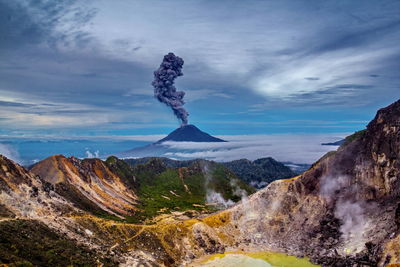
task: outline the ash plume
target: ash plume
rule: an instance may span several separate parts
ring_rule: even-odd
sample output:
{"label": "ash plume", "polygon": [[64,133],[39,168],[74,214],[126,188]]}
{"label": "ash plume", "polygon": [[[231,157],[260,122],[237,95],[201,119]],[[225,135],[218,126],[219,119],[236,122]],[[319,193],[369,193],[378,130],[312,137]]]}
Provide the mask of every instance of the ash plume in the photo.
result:
{"label": "ash plume", "polygon": [[163,60],[159,67],[154,73],[154,80],[152,84],[154,88],[154,96],[161,102],[172,108],[173,112],[182,123],[182,126],[187,125],[188,121],[188,113],[183,106],[185,103],[183,99],[185,92],[181,91],[177,91],[174,85],[174,80],[179,76],[183,76],[182,69],[184,62],[182,58],[176,56],[172,53],[168,53],[168,54],[164,56]]}

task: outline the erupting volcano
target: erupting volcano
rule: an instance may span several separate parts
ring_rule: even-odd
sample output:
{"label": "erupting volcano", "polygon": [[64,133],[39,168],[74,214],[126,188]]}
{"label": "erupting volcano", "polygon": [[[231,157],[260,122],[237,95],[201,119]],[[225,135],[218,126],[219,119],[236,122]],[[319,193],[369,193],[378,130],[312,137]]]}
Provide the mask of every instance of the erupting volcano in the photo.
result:
{"label": "erupting volcano", "polygon": [[183,91],[178,91],[174,85],[174,82],[176,78],[183,75],[182,69],[184,63],[183,59],[170,52],[164,56],[163,60],[158,69],[154,73],[154,80],[152,84],[154,88],[154,97],[157,98],[159,102],[164,103],[172,109],[175,115],[181,122],[181,126],[173,131],[165,137],[152,144],[136,148],[117,154],[120,157],[143,157],[168,156],[172,153],[179,152],[164,143],[169,141],[174,142],[227,142],[227,141],[220,139],[200,130],[194,125],[188,123],[188,118],[189,114],[183,106],[185,103],[183,99],[185,92]]}
{"label": "erupting volcano", "polygon": [[183,125],[172,132],[165,137],[152,144],[141,147],[131,149],[131,150],[117,154],[118,157],[128,158],[147,157],[168,157],[172,153],[179,152],[179,149],[175,149],[169,145],[169,142],[196,142],[200,143],[211,142],[228,142],[224,140],[213,136],[200,130],[196,126],[192,125]]}

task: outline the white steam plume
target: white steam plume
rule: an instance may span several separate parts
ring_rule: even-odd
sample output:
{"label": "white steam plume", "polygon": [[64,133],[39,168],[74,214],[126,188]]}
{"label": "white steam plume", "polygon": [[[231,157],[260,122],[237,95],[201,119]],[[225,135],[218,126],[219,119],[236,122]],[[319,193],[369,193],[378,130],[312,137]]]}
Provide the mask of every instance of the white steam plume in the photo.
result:
{"label": "white steam plume", "polygon": [[99,158],[99,150],[98,150],[94,152],[93,153],[88,150],[84,153],[86,153],[87,158]]}
{"label": "white steam plume", "polygon": [[[225,199],[221,193],[217,192],[210,186],[213,181],[212,180],[212,174],[210,170],[209,163],[207,162],[202,162],[200,165],[202,169],[203,174],[206,180],[205,184],[206,194],[206,202],[211,204],[212,203],[224,208],[230,207],[234,205],[236,203],[230,199]],[[236,180],[231,180],[230,183],[231,187],[234,189],[233,194],[237,196],[241,197],[242,200],[247,197],[247,192],[241,188],[238,185]]]}
{"label": "white steam plume", "polygon": [[351,183],[351,177],[342,175],[340,176],[324,176],[321,178],[320,193],[323,198],[330,204],[334,204],[334,213],[335,217],[341,220],[340,233],[341,231],[346,254],[359,252],[365,249],[365,243],[368,242],[368,238],[367,233],[371,225],[367,215],[367,211],[372,204],[367,204],[364,200],[360,200],[356,198],[359,188],[355,185]]}
{"label": "white steam plume", "polygon": [[0,154],[18,163],[22,163],[18,153],[12,146],[5,144],[0,144]]}

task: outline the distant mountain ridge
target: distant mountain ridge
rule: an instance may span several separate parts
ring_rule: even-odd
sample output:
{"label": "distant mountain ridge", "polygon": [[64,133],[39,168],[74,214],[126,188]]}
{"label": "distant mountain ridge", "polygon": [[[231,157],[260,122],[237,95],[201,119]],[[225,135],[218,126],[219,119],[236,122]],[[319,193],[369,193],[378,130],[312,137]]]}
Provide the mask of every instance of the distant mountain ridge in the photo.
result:
{"label": "distant mountain ridge", "polygon": [[336,142],[323,143],[320,145],[329,146],[338,146],[342,145],[345,141],[345,139],[341,139],[343,140],[334,141]]}
{"label": "distant mountain ridge", "polygon": [[238,176],[245,182],[257,188],[261,188],[266,186],[270,183],[276,180],[286,178],[290,178],[298,175],[288,167],[270,157],[267,158],[262,158],[252,161],[245,159],[235,160],[230,162],[226,162],[222,163],[225,167],[229,169]]}
{"label": "distant mountain ridge", "polygon": [[[246,183],[251,185],[258,189],[266,186],[275,180],[293,177],[301,173],[293,170],[283,163],[277,161],[270,157],[265,158],[261,158],[254,161],[251,161],[247,159],[243,159],[220,163]],[[191,160],[177,160],[160,157],[144,157],[146,158],[128,159],[123,160],[133,167],[138,165],[145,164],[155,159],[163,163],[167,168],[177,168],[188,167],[199,159]]]}

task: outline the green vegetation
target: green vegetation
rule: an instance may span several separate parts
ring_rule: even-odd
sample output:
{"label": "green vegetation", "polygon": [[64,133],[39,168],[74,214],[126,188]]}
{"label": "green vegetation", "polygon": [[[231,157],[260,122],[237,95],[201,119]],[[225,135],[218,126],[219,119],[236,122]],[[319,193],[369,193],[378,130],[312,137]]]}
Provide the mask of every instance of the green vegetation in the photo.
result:
{"label": "green vegetation", "polygon": [[92,251],[85,247],[78,245],[72,240],[70,240],[58,234],[42,223],[34,220],[9,220],[0,223],[0,264],[8,264],[8,266],[96,266],[101,262],[106,266],[116,266],[116,264],[109,259],[100,258]]}
{"label": "green vegetation", "polygon": [[358,139],[363,137],[366,133],[367,130],[365,129],[363,130],[358,131],[351,135],[346,137],[344,143],[343,142],[342,147]]}
{"label": "green vegetation", "polygon": [[222,165],[218,164],[214,164],[213,169],[211,175],[211,181],[209,181],[208,186],[211,189],[222,194],[225,200],[229,199],[235,202],[240,201],[242,196],[240,192],[237,192],[238,189],[241,189],[245,191],[247,195],[255,192],[255,189],[242,181],[226,168]]}
{"label": "green vegetation", "polygon": [[289,178],[296,176],[296,173],[282,163],[278,162],[272,158],[263,158],[252,161],[245,159],[236,160],[228,162],[222,163],[222,164],[234,173],[245,182],[253,185],[258,188],[261,188],[278,179]]}
{"label": "green vegetation", "polygon": [[235,202],[240,201],[242,193],[249,194],[256,192],[254,188],[244,183],[231,172],[222,165],[217,163],[201,160],[190,162],[187,167],[177,168],[169,166],[160,158],[151,158],[144,163],[131,166],[121,163],[122,160],[113,157],[107,158],[106,165],[114,167],[113,172],[120,173],[134,180],[135,193],[138,195],[140,204],[137,207],[140,211],[133,216],[126,217],[126,222],[137,223],[141,223],[162,214],[167,214],[171,212],[183,212],[187,215],[190,216],[196,213],[209,213],[217,210],[217,206],[206,205],[206,198],[208,190],[221,194],[225,200],[229,199]]}
{"label": "green vegetation", "polygon": [[[164,213],[172,211],[203,210],[204,208],[195,205],[205,205],[205,195],[204,176],[198,173],[184,178],[184,182],[182,182],[179,176],[178,170],[166,170],[166,171],[158,175],[152,177],[150,181],[148,175],[145,179],[141,180],[141,184],[138,193],[140,200],[141,198],[142,204],[138,207],[143,210],[141,215],[145,218],[149,218],[159,214],[158,211],[164,211]],[[185,183],[188,187],[190,191],[186,191],[183,183]]]}
{"label": "green vegetation", "polygon": [[134,188],[135,188],[135,178],[133,174],[133,169],[129,164],[122,160],[119,160],[117,157],[113,156],[109,156],[105,162],[109,169],[119,177],[120,177],[122,181],[126,183],[129,187]]}

